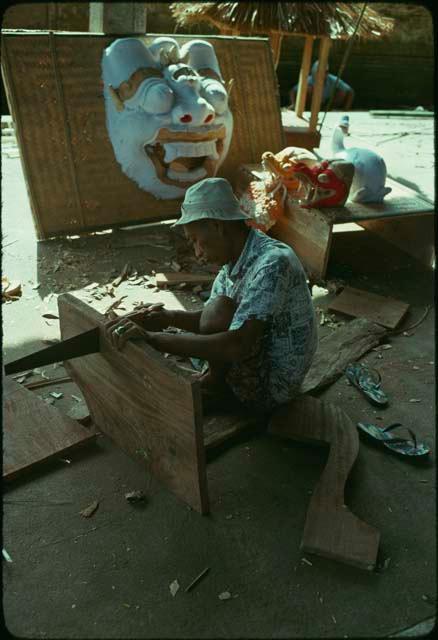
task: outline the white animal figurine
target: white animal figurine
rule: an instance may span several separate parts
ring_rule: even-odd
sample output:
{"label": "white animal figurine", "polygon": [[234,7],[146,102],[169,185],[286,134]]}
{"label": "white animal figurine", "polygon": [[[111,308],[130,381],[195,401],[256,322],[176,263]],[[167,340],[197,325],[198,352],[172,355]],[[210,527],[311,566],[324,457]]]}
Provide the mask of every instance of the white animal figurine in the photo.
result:
{"label": "white animal figurine", "polygon": [[349,201],[361,203],[381,203],[386,195],[393,190],[389,187],[385,187],[386,175],[387,174],[386,165],[382,157],[375,152],[365,148],[358,147],[346,148],[344,145],[344,136],[348,135],[349,123],[349,116],[343,116],[340,121],[339,125],[335,128],[332,139],[332,152],[335,159],[341,159],[353,164],[355,169],[353,180],[350,190]]}

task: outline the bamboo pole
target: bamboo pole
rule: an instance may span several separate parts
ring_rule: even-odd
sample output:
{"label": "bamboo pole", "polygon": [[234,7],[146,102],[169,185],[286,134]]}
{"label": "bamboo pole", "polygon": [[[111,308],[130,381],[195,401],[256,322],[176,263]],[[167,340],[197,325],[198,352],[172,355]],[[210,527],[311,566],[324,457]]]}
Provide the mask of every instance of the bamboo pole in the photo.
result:
{"label": "bamboo pole", "polygon": [[309,131],[316,131],[318,120],[318,116],[321,105],[326,71],[331,41],[329,37],[322,37],[320,43],[318,60],[319,60],[313,91],[311,106],[311,113],[309,125]]}
{"label": "bamboo pole", "polygon": [[308,84],[308,77],[311,65],[311,59],[314,37],[312,36],[306,36],[304,46],[299,78],[295,109],[296,116],[301,118],[305,108]]}

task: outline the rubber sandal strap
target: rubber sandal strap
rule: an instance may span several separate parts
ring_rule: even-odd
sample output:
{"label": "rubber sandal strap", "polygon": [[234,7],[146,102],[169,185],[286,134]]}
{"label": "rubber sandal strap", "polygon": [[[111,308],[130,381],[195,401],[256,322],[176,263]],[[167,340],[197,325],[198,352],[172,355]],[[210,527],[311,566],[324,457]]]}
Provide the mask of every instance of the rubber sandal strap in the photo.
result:
{"label": "rubber sandal strap", "polygon": [[[409,433],[414,443],[414,446],[416,450],[417,448],[417,441],[415,433],[408,427],[403,427],[402,423],[394,423],[383,429],[383,432],[387,432],[394,429],[398,427],[402,427],[406,429]],[[392,442],[401,441],[406,440],[404,439],[392,439]]]}

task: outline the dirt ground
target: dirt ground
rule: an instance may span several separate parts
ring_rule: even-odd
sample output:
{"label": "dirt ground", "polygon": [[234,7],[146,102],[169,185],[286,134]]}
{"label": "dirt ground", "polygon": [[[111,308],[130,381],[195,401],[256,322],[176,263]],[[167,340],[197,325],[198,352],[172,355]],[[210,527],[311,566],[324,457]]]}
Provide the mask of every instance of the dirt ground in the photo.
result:
{"label": "dirt ground", "polygon": [[[326,450],[282,441],[263,434],[237,443],[212,459],[208,466],[211,514],[203,518],[177,499],[104,436],[98,436],[96,444],[62,457],[14,482],[4,484],[3,545],[13,562],[3,561],[3,609],[8,632],[19,637],[52,638],[276,638],[418,636],[433,628],[436,609],[435,327],[434,272],[390,244],[365,231],[336,232],[328,270],[328,279],[407,302],[411,307],[398,332],[361,359],[379,371],[390,401],[387,409],[376,409],[342,376],[318,397],[341,405],[355,423],[362,420],[384,425],[400,421],[433,449],[429,461],[414,464],[364,440],[348,484],[346,501],[355,514],[381,531],[378,567],[371,573],[299,551],[308,500],[327,458]],[[59,339],[59,322],[42,314],[57,314],[57,295],[70,290],[101,312],[124,295],[118,312],[129,311],[137,302],[164,301],[168,307],[194,309],[203,305],[198,289],[157,290],[153,283],[154,272],[194,266],[186,243],[166,223],[37,243],[15,137],[4,130],[2,137],[2,213],[3,275],[22,285],[22,297],[2,305],[3,355],[5,363]],[[433,200],[434,196],[433,118],[373,118],[367,113],[350,113],[352,140],[377,147],[386,159],[389,175]],[[73,382],[34,391],[50,402],[50,391],[64,393],[54,406],[77,419],[88,412],[79,390]],[[62,365],[42,367],[24,382],[65,376]],[[314,305],[324,312],[335,294],[322,287],[313,287]],[[331,131],[340,114],[330,113],[323,131],[321,153],[328,151]],[[130,490],[144,490],[148,501],[139,505],[129,504],[124,496]],[[348,318],[328,317],[320,327],[321,336],[331,332]],[[128,263],[133,277],[114,288],[111,284]],[[96,499],[100,507],[88,521],[78,513]],[[188,594],[185,587],[207,566],[210,573]],[[176,579],[182,588],[172,597],[169,586]]]}

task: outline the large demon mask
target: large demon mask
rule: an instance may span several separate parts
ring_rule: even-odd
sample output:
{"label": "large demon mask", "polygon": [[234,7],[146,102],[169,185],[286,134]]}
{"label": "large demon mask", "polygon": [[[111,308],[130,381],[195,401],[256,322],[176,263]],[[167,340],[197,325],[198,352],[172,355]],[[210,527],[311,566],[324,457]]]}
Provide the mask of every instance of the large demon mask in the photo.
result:
{"label": "large demon mask", "polygon": [[230,145],[233,127],[233,118],[228,103],[228,93],[223,81],[214,49],[210,43],[200,40],[192,40],[180,48],[174,38],[158,37],[148,47],[138,38],[124,38],[116,40],[104,52],[102,63],[107,127],[116,158],[125,174],[137,183],[139,187],[162,199],[181,198],[188,187],[201,179],[214,176],[225,158]]}

